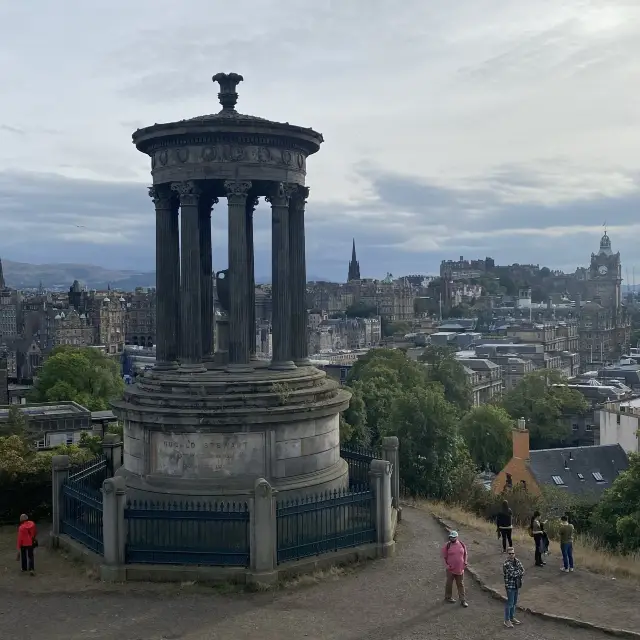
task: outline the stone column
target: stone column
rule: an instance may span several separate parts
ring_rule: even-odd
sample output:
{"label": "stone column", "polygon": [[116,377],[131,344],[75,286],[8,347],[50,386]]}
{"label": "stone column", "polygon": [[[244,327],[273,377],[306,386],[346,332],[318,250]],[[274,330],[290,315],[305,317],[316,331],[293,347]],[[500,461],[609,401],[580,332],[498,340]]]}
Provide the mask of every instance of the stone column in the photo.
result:
{"label": "stone column", "polygon": [[256,324],[255,301],[255,269],[254,252],[253,229],[253,215],[258,203],[258,198],[252,195],[246,200],[246,224],[247,228],[246,232],[247,242],[248,268],[248,289],[250,310],[249,329],[248,335],[249,345],[250,360],[254,361],[257,360],[256,351]]}
{"label": "stone column", "polygon": [[228,205],[228,221],[229,283],[230,298],[229,305],[229,370],[249,370],[250,351],[248,339],[248,327],[250,320],[248,281],[249,258],[247,254],[247,224],[246,204],[248,195],[252,185],[250,181],[236,181],[228,180],[224,184],[227,193]]}
{"label": "stone column", "polygon": [[180,303],[181,317],[180,366],[191,372],[203,371],[202,358],[202,315],[200,241],[199,220],[199,208],[200,190],[193,181],[172,183],[172,189],[178,193],[180,201],[181,212],[181,298]]}
{"label": "stone column", "polygon": [[287,183],[275,183],[271,195],[266,198],[271,203],[272,209],[272,321],[273,351],[271,368],[278,370],[287,370],[295,368],[291,353],[291,319],[290,280],[289,229],[289,207],[291,197],[298,185]]}
{"label": "stone column", "polygon": [[265,479],[259,477],[254,484],[254,494],[250,511],[250,560],[251,574],[250,578],[253,583],[274,584],[277,580],[277,529],[275,495],[277,493]]}
{"label": "stone column", "polygon": [[178,357],[179,347],[179,316],[180,270],[178,219],[178,204],[168,185],[158,185],[149,188],[149,195],[154,201],[156,212],[156,361],[155,369],[174,368]]}
{"label": "stone column", "polygon": [[211,208],[218,202],[218,198],[201,198],[199,204],[199,224],[200,246],[201,276],[201,320],[203,361],[209,361],[213,359],[213,280],[212,257],[211,226]]}
{"label": "stone column", "polygon": [[398,521],[402,520],[401,519],[400,492],[399,459],[399,441],[397,436],[392,436],[382,438],[382,457],[392,465],[391,486],[392,503],[398,514]]}
{"label": "stone column", "polygon": [[106,433],[103,439],[102,447],[106,459],[110,477],[114,476],[116,471],[122,466],[122,453],[123,443],[120,436],[118,434],[110,433]]}
{"label": "stone column", "polygon": [[395,550],[395,543],[393,539],[393,533],[391,495],[391,464],[385,460],[374,459],[371,463],[370,468],[370,479],[371,485],[375,498],[374,502],[376,513],[375,521],[376,525],[376,536],[378,548],[378,555],[381,557],[387,557],[393,555]]}
{"label": "stone column", "polygon": [[291,201],[289,211],[289,241],[290,275],[291,315],[291,353],[294,363],[299,366],[311,364],[308,358],[307,321],[306,294],[306,265],[304,216],[306,200],[309,194],[309,188],[299,186]]}
{"label": "stone column", "polygon": [[124,477],[118,476],[104,480],[102,485],[103,505],[103,540],[104,564],[101,568],[100,572],[102,580],[120,581],[124,578],[121,574],[124,570],[125,560],[125,550],[126,538],[124,513],[126,500]]}
{"label": "stone column", "polygon": [[68,455],[57,455],[52,457],[52,529],[51,533],[52,537],[53,545],[57,546],[60,533],[60,523],[62,515],[62,485],[68,479],[70,464]]}

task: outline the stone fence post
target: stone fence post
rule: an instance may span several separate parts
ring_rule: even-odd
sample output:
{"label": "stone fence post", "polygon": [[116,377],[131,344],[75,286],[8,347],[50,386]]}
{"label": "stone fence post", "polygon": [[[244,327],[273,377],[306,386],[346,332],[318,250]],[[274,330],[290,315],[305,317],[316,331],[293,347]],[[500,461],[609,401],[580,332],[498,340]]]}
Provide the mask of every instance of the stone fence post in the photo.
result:
{"label": "stone fence post", "polygon": [[370,466],[370,479],[372,490],[374,494],[376,537],[378,548],[378,555],[383,558],[395,554],[395,543],[393,539],[392,510],[391,481],[392,466],[387,460],[373,459]]}
{"label": "stone fence post", "polygon": [[110,476],[114,476],[116,471],[122,466],[122,453],[123,443],[120,436],[117,434],[108,433],[104,435],[103,444],[103,452],[106,458]]}
{"label": "stone fence post", "polygon": [[103,534],[104,564],[101,568],[101,579],[106,580],[121,580],[120,571],[124,571],[126,535],[126,525],[124,515],[126,499],[126,491],[124,478],[117,476],[105,480],[102,485],[103,503]]}
{"label": "stone fence post", "polygon": [[400,492],[399,452],[399,441],[397,436],[383,437],[382,442],[383,458],[392,464],[391,487],[392,503],[397,511],[398,523],[401,519]]}
{"label": "stone fence post", "polygon": [[60,522],[62,514],[62,485],[68,479],[70,464],[68,455],[57,455],[52,457],[52,528],[51,533],[53,547],[57,546],[60,533]]}
{"label": "stone fence post", "polygon": [[253,583],[272,584],[276,583],[278,578],[277,565],[277,538],[276,501],[275,497],[277,493],[265,479],[260,478],[255,481],[253,496],[250,502],[250,565],[251,573],[249,578]]}

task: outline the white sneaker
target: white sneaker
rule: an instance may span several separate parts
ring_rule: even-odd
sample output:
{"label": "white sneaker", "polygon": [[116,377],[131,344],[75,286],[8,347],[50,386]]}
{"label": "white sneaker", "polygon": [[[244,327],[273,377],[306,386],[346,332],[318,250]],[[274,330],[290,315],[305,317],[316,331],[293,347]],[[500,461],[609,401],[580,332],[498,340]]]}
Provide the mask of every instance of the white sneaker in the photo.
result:
{"label": "white sneaker", "polygon": [[570,568],[569,571],[570,572],[574,572],[574,568]]}
{"label": "white sneaker", "polygon": [[513,628],[514,625],[513,624],[511,621],[504,621],[504,626],[508,628]]}
{"label": "white sneaker", "polygon": [[569,569],[567,569],[563,567],[560,570],[563,572],[569,572]]}

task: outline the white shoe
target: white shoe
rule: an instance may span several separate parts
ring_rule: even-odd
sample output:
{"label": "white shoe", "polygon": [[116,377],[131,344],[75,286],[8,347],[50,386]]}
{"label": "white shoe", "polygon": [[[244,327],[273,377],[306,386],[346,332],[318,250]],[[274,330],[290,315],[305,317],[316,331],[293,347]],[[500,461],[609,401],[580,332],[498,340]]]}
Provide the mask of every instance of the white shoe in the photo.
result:
{"label": "white shoe", "polygon": [[560,570],[563,572],[569,572],[569,569],[567,569],[563,567]]}
{"label": "white shoe", "polygon": [[574,568],[570,568],[569,571],[570,572],[574,572]]}
{"label": "white shoe", "polygon": [[508,628],[513,628],[514,625],[513,624],[511,621],[504,621],[504,626]]}

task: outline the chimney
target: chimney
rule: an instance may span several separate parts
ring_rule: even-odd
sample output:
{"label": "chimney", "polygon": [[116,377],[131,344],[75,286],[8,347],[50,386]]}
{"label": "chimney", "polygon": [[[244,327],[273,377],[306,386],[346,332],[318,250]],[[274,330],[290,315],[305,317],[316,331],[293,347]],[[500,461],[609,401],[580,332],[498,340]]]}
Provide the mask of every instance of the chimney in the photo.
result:
{"label": "chimney", "polygon": [[513,458],[516,458],[524,460],[530,460],[529,447],[529,433],[526,427],[526,422],[524,418],[519,418],[517,422],[517,428],[512,430]]}

